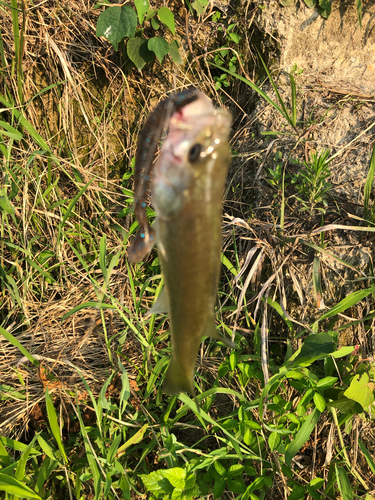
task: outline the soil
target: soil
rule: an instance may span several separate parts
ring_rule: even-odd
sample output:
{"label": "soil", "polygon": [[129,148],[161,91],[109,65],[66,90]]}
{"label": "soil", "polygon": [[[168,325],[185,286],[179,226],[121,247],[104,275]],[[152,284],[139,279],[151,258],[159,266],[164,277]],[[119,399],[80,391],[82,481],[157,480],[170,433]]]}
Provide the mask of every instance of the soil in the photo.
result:
{"label": "soil", "polygon": [[[225,103],[234,114],[232,145],[235,155],[229,178],[224,206],[225,220],[224,240],[232,244],[234,227],[242,266],[246,266],[246,256],[256,246],[265,253],[248,288],[258,293],[274,272],[277,285],[270,294],[283,305],[299,329],[311,324],[322,312],[352,292],[369,285],[365,279],[373,269],[374,239],[371,233],[356,231],[367,224],[363,222],[364,189],[375,139],[375,3],[363,1],[362,30],[358,25],[354,1],[334,1],[330,19],[324,20],[316,9],[309,9],[299,0],[292,7],[284,8],[274,0],[254,1],[235,0],[211,3],[222,11],[223,19],[238,23],[238,32],[242,38],[241,53],[245,55],[244,68],[259,86],[261,72],[254,47],[259,49],[271,70],[280,94],[288,110],[292,105],[289,73],[294,70],[297,86],[297,127],[294,131],[277,110],[256,96],[244,83],[235,82]],[[144,76],[144,88],[133,78],[115,79],[115,66],[107,55],[111,49],[108,44],[98,45],[92,29],[97,19],[93,16],[87,24],[80,26],[81,44],[90,39],[94,65],[88,64],[89,56],[76,53],[67,70],[59,69],[62,80],[69,79],[68,69],[75,83],[67,81],[60,93],[54,89],[43,94],[30,105],[30,119],[42,136],[46,116],[55,135],[57,155],[64,156],[59,144],[66,141],[69,149],[75,153],[81,172],[88,165],[96,172],[107,174],[100,162],[99,142],[107,145],[107,160],[117,183],[111,193],[114,199],[120,183],[119,165],[125,155],[127,167],[134,153],[135,138],[144,121],[144,115],[166,92],[174,88],[176,74],[184,85],[190,83],[206,91],[211,90],[211,97],[219,102],[219,94],[214,94],[212,77],[202,58],[198,59],[205,79],[198,81],[187,64],[178,69],[167,63],[157,75],[155,68]],[[9,391],[22,391],[24,378],[29,388],[28,399],[2,404],[0,411],[0,434],[16,437],[45,425],[40,404],[44,399],[44,390],[47,385],[57,393],[78,387],[80,398],[90,404],[87,392],[72,363],[86,373],[95,397],[112,370],[102,324],[109,335],[119,339],[131,382],[132,400],[137,401],[138,384],[136,366],[144,358],[140,346],[124,328],[124,319],[106,313],[103,318],[83,312],[70,317],[61,325],[62,316],[84,302],[97,300],[92,283],[79,283],[70,290],[62,288],[58,298],[51,295],[46,303],[30,302],[24,312],[29,322],[23,331],[9,328],[43,363],[43,371],[37,372],[4,337],[0,339],[0,347],[4,353],[0,368],[0,382],[9,384]],[[280,194],[269,182],[269,169],[274,170],[279,160],[291,178],[309,161],[313,152],[319,153],[328,148],[333,161],[329,164],[331,188],[325,204],[319,203],[310,211],[303,211],[292,184],[287,185],[284,233],[280,228]],[[34,37],[34,46],[29,40],[28,51],[37,54],[24,79],[30,84],[28,98],[55,81],[49,79],[50,73],[35,63],[42,58],[41,45],[46,44],[51,60],[58,66],[62,62],[46,37]],[[216,27],[201,20],[191,22],[189,36],[180,22],[181,54],[188,54],[191,44],[199,57],[211,47]],[[132,301],[125,261],[111,285],[111,294],[131,308]],[[374,352],[373,339],[358,328],[341,331],[340,344],[361,344],[363,354]],[[101,123],[103,95],[112,91],[118,99],[124,88],[125,118],[114,113]],[[320,262],[323,296],[317,297],[312,278],[313,262],[317,256]],[[43,26],[54,39],[57,47],[72,51],[73,46],[58,37],[59,29]],[[320,235],[311,235],[311,231],[329,223],[348,227],[325,231],[323,243]],[[355,319],[365,316],[371,305],[362,303],[349,313]],[[274,101],[278,98],[266,77],[261,87]],[[286,335],[274,317],[268,319],[272,330]],[[215,380],[217,370],[216,365],[203,371]],[[82,105],[90,94],[95,105],[89,110]],[[85,113],[99,125],[90,129],[85,119]],[[1,25],[5,41],[11,45],[10,36]],[[303,244],[302,240],[321,248],[321,252]],[[114,379],[108,389],[116,393],[118,389]],[[249,314],[261,313],[251,304]],[[146,102],[145,109],[139,109],[139,102]],[[272,136],[263,135],[270,131],[279,132]],[[99,59],[103,67],[98,78]],[[234,316],[227,325],[233,329]],[[116,245],[119,240],[113,237],[111,244]],[[155,86],[156,75],[161,83]],[[375,197],[372,191],[371,207]]]}
{"label": "soil", "polygon": [[[298,235],[319,246],[321,241],[320,237],[309,237],[309,231],[328,224],[347,226],[348,230],[336,229],[324,233],[324,252],[318,253],[299,248],[284,267],[286,295],[284,305],[288,302],[288,312],[297,319],[308,323],[325,308],[334,305],[350,293],[364,286],[363,278],[370,273],[374,250],[374,240],[371,233],[357,232],[357,227],[363,224],[364,187],[366,182],[375,136],[375,5],[363,4],[362,31],[358,25],[353,2],[334,3],[333,10],[328,20],[323,19],[316,9],[308,9],[298,2],[293,7],[283,8],[277,1],[255,2],[259,8],[248,14],[248,18],[276,44],[280,53],[279,65],[271,72],[287,110],[291,110],[291,90],[289,72],[293,72],[297,86],[297,126],[295,131],[277,110],[262,99],[258,101],[254,110],[241,120],[248,122],[235,136],[234,147],[238,152],[232,168],[231,185],[240,185],[241,196],[232,195],[233,205],[239,200],[249,207],[241,215],[248,223],[251,229],[248,233],[240,231],[255,244],[270,245],[278,255],[278,242],[259,232],[259,221],[276,224],[278,215],[278,200],[274,189],[269,183],[269,170],[275,170],[277,154],[290,179],[303,167],[304,162],[311,162],[311,155],[329,149],[332,160],[329,165],[331,187],[324,206],[318,204],[312,212],[306,211],[296,199],[296,189],[292,184],[286,185],[285,237],[292,237]],[[318,300],[313,290],[312,267],[314,256],[319,256],[323,295]],[[270,82],[266,81],[262,88],[274,101],[280,104]],[[352,331],[349,336],[341,335],[344,343],[355,341]],[[288,270],[290,264],[295,270],[298,280],[292,280]],[[269,269],[263,272],[263,284],[269,277]],[[264,135],[271,131],[279,133],[272,136]]]}
{"label": "soil", "polygon": [[295,63],[299,68],[304,68],[306,73],[313,75],[328,85],[333,84],[343,90],[352,86],[363,93],[374,94],[375,88],[375,5],[373,1],[362,1],[362,28],[360,28],[357,17],[356,3],[351,0],[333,1],[332,12],[327,20],[320,16],[317,8],[311,9],[307,8],[303,1],[297,1],[292,7],[281,7],[280,3],[274,0],[257,1],[258,9],[255,19],[260,29],[277,39],[280,45],[280,70],[289,71]]}

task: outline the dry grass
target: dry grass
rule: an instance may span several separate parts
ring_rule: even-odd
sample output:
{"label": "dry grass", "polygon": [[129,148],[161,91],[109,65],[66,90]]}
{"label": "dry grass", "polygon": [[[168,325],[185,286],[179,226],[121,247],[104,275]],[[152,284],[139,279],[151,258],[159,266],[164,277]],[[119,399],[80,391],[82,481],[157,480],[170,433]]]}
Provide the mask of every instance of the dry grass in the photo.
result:
{"label": "dry grass", "polygon": [[[220,98],[200,42],[213,34],[202,22],[190,22],[189,33],[183,45],[190,62],[180,70],[167,61],[162,67],[154,65],[141,75],[124,72],[122,54],[114,54],[108,43],[95,37],[97,12],[83,1],[46,2],[34,6],[26,4],[23,57],[23,96],[18,94],[10,66],[14,54],[10,12],[6,9],[0,23],[8,66],[0,76],[1,85],[12,92],[16,106],[47,143],[52,154],[49,160],[29,133],[12,147],[12,158],[7,167],[19,177],[20,192],[12,199],[16,218],[3,218],[2,237],[28,252],[29,261],[12,247],[2,244],[1,266],[13,276],[18,298],[11,285],[1,290],[2,323],[40,363],[38,371],[4,338],[0,337],[0,383],[7,399],[0,400],[0,435],[20,438],[44,425],[42,407],[46,386],[52,391],[67,416],[68,395],[78,390],[81,405],[91,404],[81,378],[74,367],[79,368],[96,398],[120,359],[133,383],[133,393],[147,384],[146,375],[155,367],[151,349],[146,355],[139,336],[147,336],[148,323],[144,323],[135,304],[132,285],[143,308],[153,299],[152,277],[141,298],[137,294],[152,273],[153,256],[144,267],[127,268],[126,245],[132,217],[118,218],[121,209],[132,204],[131,180],[122,181],[123,173],[129,173],[138,135],[149,110],[171,91],[195,84],[219,102]],[[371,233],[363,232],[363,189],[374,130],[374,99],[350,89],[350,106],[333,85],[321,84],[310,75],[299,85],[300,120],[307,120],[303,134],[293,153],[295,159],[309,159],[309,151],[329,147],[336,158],[331,165],[333,187],[323,224],[319,212],[307,218],[293,199],[292,191],[286,190],[285,224],[280,228],[278,192],[267,182],[269,168],[275,168],[274,154],[281,150],[284,159],[296,145],[296,137],[278,136],[273,143],[259,133],[266,130],[285,130],[281,116],[263,102],[254,109],[248,103],[254,96],[239,82],[233,82],[227,102],[234,115],[232,146],[236,153],[227,187],[224,209],[224,251],[239,273],[235,278],[226,268],[222,278],[221,306],[232,305],[232,310],[220,312],[220,318],[230,331],[243,333],[247,359],[254,360],[252,338],[258,320],[262,339],[261,359],[265,384],[268,379],[268,355],[274,346],[278,351],[271,369],[281,363],[289,340],[295,349],[299,344],[271,307],[264,305],[267,298],[280,302],[286,317],[294,326],[297,333],[310,326],[322,314],[322,301],[328,308],[364,284],[357,279],[371,276],[374,245]],[[327,415],[295,460],[294,474],[306,485],[315,474],[325,478],[337,444],[334,425]],[[345,439],[353,466],[363,471],[371,490],[375,483],[358,451],[358,435],[373,455],[373,424],[358,417]],[[358,323],[343,331],[341,345],[358,345],[370,360],[374,351],[374,325]],[[218,380],[218,370],[223,361],[222,352],[211,347],[201,353],[199,372],[210,384]],[[219,383],[240,393],[250,401],[258,398],[262,388],[260,375],[243,388],[236,377],[228,376]],[[120,253],[120,261],[107,284],[100,269],[100,236],[107,236],[107,256]],[[210,410],[214,418],[221,418],[239,408],[236,396],[219,394]],[[342,324],[365,317],[375,308],[371,296],[341,317]],[[63,316],[84,302],[98,302],[101,292],[107,304],[117,303],[115,310],[84,309],[62,321]],[[324,297],[318,297],[312,283],[313,259],[318,254],[320,259]],[[182,427],[177,439],[192,447],[204,433]],[[269,498],[286,498],[287,479],[279,467],[278,480]],[[177,17],[177,33],[182,41],[186,28],[183,12]],[[78,198],[69,217],[65,219],[69,203],[90,180],[86,191]],[[286,399],[296,405],[297,392],[288,386]],[[44,268],[38,259],[45,251],[53,252]],[[164,347],[164,322],[155,325]],[[314,122],[308,123],[306,109],[315,109]],[[53,282],[46,280],[39,268],[51,274]],[[119,389],[114,383],[111,391],[116,399]],[[206,448],[218,445],[212,437]],[[254,420],[261,422],[258,412],[253,410]],[[7,119],[12,110],[0,110]],[[273,459],[276,468],[279,459],[275,452]],[[79,260],[80,251],[88,268]],[[272,421],[272,411],[265,415]],[[254,14],[247,11],[249,21]]]}
{"label": "dry grass", "polygon": [[[97,397],[114,364],[109,360],[103,332],[103,325],[100,311],[93,309],[86,309],[69,317],[63,323],[60,319],[74,307],[88,301],[96,302],[96,293],[89,284],[78,284],[67,291],[61,299],[53,299],[46,303],[30,303],[28,309],[30,321],[30,326],[22,331],[15,325],[16,333],[8,327],[8,331],[14,334],[26,349],[40,362],[42,367],[37,370],[20,352],[5,339],[1,338],[0,384],[8,385],[10,393],[24,390],[27,385],[27,399],[15,397],[0,406],[0,434],[8,436],[21,435],[28,431],[29,422],[35,406],[43,400],[45,389],[63,389],[74,394],[76,387],[79,391],[81,400],[88,400],[88,395],[83,395],[84,387],[80,376],[75,368],[79,369]],[[142,355],[137,344],[126,331],[123,320],[111,311],[104,314],[105,328],[108,334],[113,340],[111,347],[115,362],[117,358],[117,350],[120,342],[121,360],[131,372],[134,365],[138,365]],[[122,303],[129,297],[127,280],[123,273],[118,270],[113,278],[110,289],[112,295]],[[46,370],[52,379],[45,377],[41,371]]]}

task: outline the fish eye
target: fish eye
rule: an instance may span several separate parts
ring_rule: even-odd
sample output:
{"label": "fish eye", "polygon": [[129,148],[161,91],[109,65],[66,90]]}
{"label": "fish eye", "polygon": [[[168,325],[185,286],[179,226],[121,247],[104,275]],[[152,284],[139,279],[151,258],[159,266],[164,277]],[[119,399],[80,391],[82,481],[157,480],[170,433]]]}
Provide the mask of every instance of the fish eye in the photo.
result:
{"label": "fish eye", "polygon": [[201,144],[197,143],[190,148],[190,149],[188,153],[188,160],[191,162],[195,162],[199,159],[202,149],[202,148]]}

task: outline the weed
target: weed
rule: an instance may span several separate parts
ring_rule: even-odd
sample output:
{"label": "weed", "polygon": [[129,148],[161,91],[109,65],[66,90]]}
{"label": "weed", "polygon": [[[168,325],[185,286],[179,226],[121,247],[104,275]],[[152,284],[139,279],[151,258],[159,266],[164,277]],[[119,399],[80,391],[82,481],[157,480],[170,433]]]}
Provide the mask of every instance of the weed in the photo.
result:
{"label": "weed", "polygon": [[[148,0],[135,0],[135,4],[137,13],[128,5],[115,5],[111,6],[106,2],[99,2],[93,8],[107,7],[100,15],[98,19],[96,33],[98,37],[105,36],[117,52],[120,43],[126,38],[126,51],[129,58],[140,72],[146,64],[152,62],[156,57],[161,64],[165,56],[169,54],[172,60],[177,64],[182,63],[177,40],[173,40],[169,43],[163,35],[145,38],[144,33],[147,22],[156,35],[161,26],[166,26],[175,36],[175,22],[173,12],[167,7],[162,7],[157,10],[151,8]],[[141,27],[136,31],[138,22]]]}
{"label": "weed", "polygon": [[[233,43],[237,45],[241,42],[241,38],[236,32],[235,34],[236,23],[232,23],[225,28],[219,24],[217,31],[220,33],[225,31],[225,38],[226,42],[224,46],[217,49],[214,56],[214,63],[219,67],[227,67],[231,73],[236,73],[238,64],[241,63],[240,58],[241,56],[235,51],[230,49],[230,47]],[[220,89],[222,86],[229,87],[233,81],[233,77],[229,77],[227,73],[223,73],[219,76],[214,76],[214,78],[216,89]],[[213,18],[214,22],[218,22],[221,16],[221,12],[213,12]]]}
{"label": "weed", "polygon": [[[34,11],[12,1],[13,10],[3,5],[20,43],[8,54],[0,32],[1,80],[0,162],[2,171],[0,190],[0,293],[1,315],[0,338],[0,490],[5,498],[76,499],[184,498],[189,499],[212,497],[251,500],[270,498],[368,498],[374,487],[375,466],[371,438],[375,372],[364,338],[373,336],[375,286],[372,272],[357,282],[358,290],[324,307],[321,278],[324,274],[322,254],[353,270],[353,266],[335,257],[331,236],[324,241],[324,231],[334,231],[334,225],[300,229],[304,235],[288,232],[287,193],[294,185],[303,211],[324,212],[328,198],[330,157],[327,151],[312,156],[292,178],[285,167],[295,160],[283,157],[279,146],[266,179],[272,187],[280,224],[274,232],[273,215],[260,221],[258,205],[253,201],[250,220],[241,220],[241,210],[248,215],[250,207],[242,198],[235,206],[236,218],[228,215],[222,256],[223,270],[216,317],[221,329],[234,336],[238,346],[231,354],[218,343],[204,339],[196,375],[196,390],[201,412],[187,395],[164,397],[162,385],[171,352],[166,317],[144,317],[163,287],[156,253],[144,263],[131,266],[126,258],[126,244],[138,225],[131,220],[133,198],[132,175],[135,136],[127,136],[125,171],[116,183],[94,168],[107,161],[106,148],[82,165],[69,132],[75,123],[66,119],[63,138],[55,149],[56,138],[30,110],[32,102],[63,87],[68,96],[72,89],[56,70],[56,82],[28,97],[28,106],[24,106],[27,72],[21,71],[23,15],[32,16]],[[152,11],[148,3],[136,2],[135,11],[131,6],[107,5],[105,12],[118,14],[131,29],[110,42],[134,51],[133,64],[147,71],[147,57],[163,59],[164,41],[150,42],[168,29],[173,36],[171,9]],[[275,99],[237,72],[242,60],[221,47],[212,63],[226,77],[214,83],[240,81],[251,87],[285,119],[289,137],[300,143],[302,123],[297,120],[296,68],[291,68],[289,106],[269,73]],[[304,307],[286,307],[296,289],[301,299],[308,294],[300,278],[293,274],[295,287],[288,290],[287,276],[299,270],[296,253],[312,263],[311,285],[315,301],[309,302],[309,316],[304,315]],[[375,150],[374,146],[365,188],[364,211],[366,223],[375,222],[372,196]],[[196,0],[187,6],[200,15],[206,6],[206,0]],[[103,102],[103,109],[111,108],[123,116],[120,100]],[[238,44],[235,25],[225,34],[227,45]],[[375,232],[362,221],[359,227],[339,226],[339,230]],[[338,336],[347,331],[360,333],[361,347],[352,333],[346,346]],[[104,117],[86,115],[98,131]],[[237,175],[228,186],[227,193],[239,192]],[[116,95],[125,82],[119,79],[108,94]],[[68,115],[62,115],[62,122],[76,110],[68,98]],[[80,43],[78,30],[74,24],[74,48]],[[81,46],[84,54],[90,37],[85,33]],[[68,33],[65,21],[54,31]],[[72,72],[74,89],[83,86]],[[54,12],[56,27],[61,13],[59,5]],[[144,81],[137,76],[134,84],[144,89]],[[82,106],[90,110],[94,98]],[[113,114],[103,127],[108,131]],[[43,28],[38,17],[35,31]],[[218,12],[213,14],[214,23],[220,20]],[[294,256],[290,268],[287,255]],[[312,239],[320,234],[319,245]]]}
{"label": "weed", "polygon": [[277,193],[273,197],[277,197],[281,194],[283,178],[283,172],[282,153],[279,151],[277,151],[274,157],[276,164],[273,168],[268,169],[269,176],[268,181],[271,185],[277,189]]}
{"label": "weed", "polygon": [[370,195],[372,190],[373,182],[375,174],[375,142],[374,144],[369,164],[369,169],[365,185],[364,192],[364,218],[372,223],[375,222],[375,202],[370,209]]}
{"label": "weed", "polygon": [[331,175],[328,166],[331,160],[328,159],[330,152],[327,150],[320,153],[311,153],[310,162],[304,162],[303,168],[294,175],[291,181],[297,189],[296,199],[300,202],[302,206],[301,211],[309,210],[311,217],[316,209],[321,213],[325,213],[325,208],[315,206],[319,204],[327,205],[326,200],[327,195],[332,186],[327,180]]}

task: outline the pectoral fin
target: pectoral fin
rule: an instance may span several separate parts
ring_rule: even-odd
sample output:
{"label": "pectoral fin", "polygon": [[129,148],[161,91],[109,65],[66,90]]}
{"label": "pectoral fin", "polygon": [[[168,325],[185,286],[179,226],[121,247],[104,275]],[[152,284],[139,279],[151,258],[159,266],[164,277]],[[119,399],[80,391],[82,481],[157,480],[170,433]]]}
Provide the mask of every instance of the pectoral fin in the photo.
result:
{"label": "pectoral fin", "polygon": [[236,348],[237,346],[236,344],[227,338],[219,334],[219,333],[216,328],[214,321],[210,318],[207,323],[203,333],[203,337],[208,336],[224,343],[227,347],[232,348]]}
{"label": "pectoral fin", "polygon": [[165,287],[164,287],[161,292],[156,301],[153,305],[148,314],[157,314],[168,313],[169,311],[169,302],[167,293]]}

